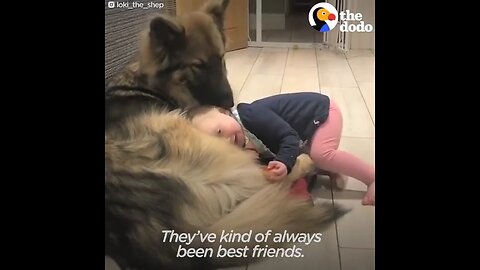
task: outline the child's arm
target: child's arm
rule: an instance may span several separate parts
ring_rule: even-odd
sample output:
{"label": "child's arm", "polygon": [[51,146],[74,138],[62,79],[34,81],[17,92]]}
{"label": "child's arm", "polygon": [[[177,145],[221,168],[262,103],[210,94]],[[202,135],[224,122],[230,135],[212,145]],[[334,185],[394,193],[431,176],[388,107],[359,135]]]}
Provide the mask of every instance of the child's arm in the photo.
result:
{"label": "child's arm", "polygon": [[275,145],[276,156],[274,160],[278,161],[284,164],[287,169],[287,173],[289,173],[296,161],[296,159],[300,153],[300,139],[298,133],[285,121],[274,112],[267,107],[252,104],[242,113],[242,121],[247,129],[255,135],[259,139],[270,148]]}

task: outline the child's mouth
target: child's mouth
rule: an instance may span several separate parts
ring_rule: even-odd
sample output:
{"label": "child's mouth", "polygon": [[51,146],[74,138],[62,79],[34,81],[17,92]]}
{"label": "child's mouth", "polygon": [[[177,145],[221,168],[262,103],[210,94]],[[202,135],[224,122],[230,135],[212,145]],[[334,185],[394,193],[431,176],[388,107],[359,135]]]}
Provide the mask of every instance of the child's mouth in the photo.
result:
{"label": "child's mouth", "polygon": [[238,141],[237,134],[234,134],[234,136],[233,141],[236,146],[238,143]]}

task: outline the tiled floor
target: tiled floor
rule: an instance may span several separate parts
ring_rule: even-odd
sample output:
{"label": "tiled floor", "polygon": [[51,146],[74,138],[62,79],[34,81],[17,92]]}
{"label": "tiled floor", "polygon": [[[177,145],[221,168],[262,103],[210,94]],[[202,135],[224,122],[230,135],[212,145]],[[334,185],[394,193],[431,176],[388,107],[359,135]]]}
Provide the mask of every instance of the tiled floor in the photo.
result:
{"label": "tiled floor", "polygon": [[[343,137],[340,148],[350,152],[373,164],[375,142],[374,121],[375,117],[374,108],[374,56],[370,50],[352,51],[345,54],[332,50],[322,49],[249,48],[227,53],[226,58],[229,80],[233,89],[236,103],[252,101],[256,99],[280,93],[307,91],[324,93],[333,98],[342,110],[344,121]],[[317,197],[350,207],[352,211],[337,222],[336,226],[323,233],[322,242],[304,246],[303,253],[305,257],[297,259],[271,259],[257,264],[229,269],[268,270],[302,270],[320,269],[331,270],[373,270],[375,255],[375,208],[362,206],[360,202],[366,187],[360,182],[350,178],[344,191],[333,191],[321,185],[322,179],[319,179],[313,193]],[[106,269],[108,264],[106,258]]]}
{"label": "tiled floor", "polygon": [[[374,62],[375,58],[372,52],[367,50],[351,51],[345,54],[334,50],[324,49],[250,48],[226,53],[228,76],[234,92],[235,102],[250,102],[256,99],[280,93],[307,91],[324,93],[336,101],[342,110],[344,121],[343,136],[340,148],[355,154],[370,163],[374,164],[375,131],[374,94]],[[351,212],[337,222],[336,226],[324,233],[324,241],[307,247],[304,251],[305,258],[297,259],[272,259],[258,264],[234,269],[263,269],[267,270],[292,269],[361,270],[366,269],[373,270],[375,254],[375,208],[362,206],[360,202],[366,188],[362,183],[354,179],[350,179],[344,191],[333,191],[317,183],[314,193],[317,197],[328,199],[351,208]]]}

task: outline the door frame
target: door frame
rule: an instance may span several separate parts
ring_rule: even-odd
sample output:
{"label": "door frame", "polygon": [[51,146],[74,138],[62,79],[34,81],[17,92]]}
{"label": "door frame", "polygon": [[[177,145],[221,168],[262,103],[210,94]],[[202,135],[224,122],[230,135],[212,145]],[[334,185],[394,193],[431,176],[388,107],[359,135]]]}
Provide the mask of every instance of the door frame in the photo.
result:
{"label": "door frame", "polygon": [[[262,0],[256,0],[256,9],[255,13],[256,23],[256,41],[251,41],[250,35],[250,31],[248,31],[248,47],[268,47],[289,48],[322,48],[327,47],[327,37],[328,33],[324,33],[323,38],[323,43],[317,43],[295,42],[268,42],[262,40]],[[249,17],[249,8],[247,8],[247,12],[246,16]],[[250,22],[247,18],[248,24],[248,29],[250,29]]]}

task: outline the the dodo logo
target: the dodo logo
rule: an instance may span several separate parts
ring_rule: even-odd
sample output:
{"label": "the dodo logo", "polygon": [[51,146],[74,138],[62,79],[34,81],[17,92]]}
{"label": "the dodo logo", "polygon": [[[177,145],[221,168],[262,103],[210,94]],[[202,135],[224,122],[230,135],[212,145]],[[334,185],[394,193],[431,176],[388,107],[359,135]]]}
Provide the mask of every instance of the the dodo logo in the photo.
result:
{"label": "the dodo logo", "polygon": [[315,5],[310,9],[308,17],[309,22],[312,27],[316,30],[322,32],[327,32],[333,29],[337,25],[338,19],[338,13],[336,9],[332,5],[328,3],[323,2]]}

